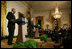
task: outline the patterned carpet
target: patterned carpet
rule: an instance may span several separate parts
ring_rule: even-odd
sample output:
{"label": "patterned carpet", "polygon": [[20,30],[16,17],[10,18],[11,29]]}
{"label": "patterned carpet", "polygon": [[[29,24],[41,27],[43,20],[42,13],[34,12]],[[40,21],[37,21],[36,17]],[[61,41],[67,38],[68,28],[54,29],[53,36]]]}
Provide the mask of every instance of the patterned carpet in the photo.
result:
{"label": "patterned carpet", "polygon": [[[39,42],[40,48],[55,48],[53,46],[55,43],[50,40],[52,39],[48,38],[48,42],[44,43],[41,41],[39,40],[41,39],[33,39],[38,42]],[[1,48],[12,48],[13,45],[8,45],[7,42],[8,40],[6,38],[5,40],[1,40]],[[13,43],[15,43],[16,39],[17,38],[13,38]],[[29,40],[29,38],[26,39]]]}

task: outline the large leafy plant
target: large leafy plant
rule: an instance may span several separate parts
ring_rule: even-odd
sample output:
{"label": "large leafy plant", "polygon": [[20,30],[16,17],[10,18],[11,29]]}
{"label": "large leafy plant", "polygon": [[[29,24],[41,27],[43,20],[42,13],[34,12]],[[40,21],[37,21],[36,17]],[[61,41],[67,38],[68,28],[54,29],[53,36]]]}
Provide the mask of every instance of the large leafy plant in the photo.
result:
{"label": "large leafy plant", "polygon": [[45,34],[40,36],[41,41],[47,42],[47,37],[49,37]]}
{"label": "large leafy plant", "polygon": [[38,48],[39,45],[38,44],[35,40],[28,40],[28,41],[21,43],[16,44],[18,43],[15,43],[13,46],[13,48]]}

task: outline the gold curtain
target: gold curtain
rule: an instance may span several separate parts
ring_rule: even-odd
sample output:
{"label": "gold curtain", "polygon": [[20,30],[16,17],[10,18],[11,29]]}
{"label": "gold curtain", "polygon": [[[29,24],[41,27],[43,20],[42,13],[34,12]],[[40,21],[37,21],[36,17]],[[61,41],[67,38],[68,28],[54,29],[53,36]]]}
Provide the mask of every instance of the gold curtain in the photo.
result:
{"label": "gold curtain", "polygon": [[56,28],[55,27],[55,24],[53,16],[52,18],[52,29]]}
{"label": "gold curtain", "polygon": [[1,36],[4,36],[5,34],[5,21],[6,15],[7,3],[6,1],[1,1]]}
{"label": "gold curtain", "polygon": [[71,13],[69,16],[69,24],[70,22],[69,26],[71,27]]}
{"label": "gold curtain", "polygon": [[42,24],[41,22],[42,26],[42,29],[44,29],[44,19],[43,18],[45,17],[42,17]]}
{"label": "gold curtain", "polygon": [[56,20],[58,20],[58,28],[62,27],[61,26],[61,18]]}
{"label": "gold curtain", "polygon": [[[61,18],[56,20],[58,21],[58,28],[62,27],[61,26]],[[54,18],[52,18],[52,24],[53,30],[55,27],[55,25]]]}
{"label": "gold curtain", "polygon": [[55,27],[55,24],[53,16],[50,10],[49,14],[49,18],[47,19],[51,19],[49,21],[52,25],[52,29],[56,28]]}

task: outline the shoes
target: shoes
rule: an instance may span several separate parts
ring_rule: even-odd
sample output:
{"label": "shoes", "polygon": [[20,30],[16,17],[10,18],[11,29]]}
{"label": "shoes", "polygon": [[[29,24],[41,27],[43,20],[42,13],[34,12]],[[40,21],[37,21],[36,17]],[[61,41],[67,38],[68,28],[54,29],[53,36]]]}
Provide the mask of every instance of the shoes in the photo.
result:
{"label": "shoes", "polygon": [[8,43],[8,45],[11,45],[15,43],[13,43]]}

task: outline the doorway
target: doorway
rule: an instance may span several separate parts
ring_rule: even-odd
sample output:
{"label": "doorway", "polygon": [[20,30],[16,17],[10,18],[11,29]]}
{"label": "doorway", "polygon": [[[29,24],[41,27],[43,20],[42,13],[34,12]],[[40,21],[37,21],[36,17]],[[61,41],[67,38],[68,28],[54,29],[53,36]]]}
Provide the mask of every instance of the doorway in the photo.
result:
{"label": "doorway", "polygon": [[40,29],[44,29],[44,21],[43,16],[39,16],[37,17],[36,18],[36,25],[42,26],[40,28]]}

